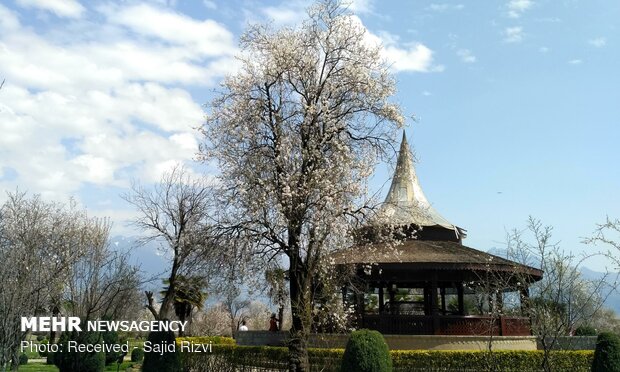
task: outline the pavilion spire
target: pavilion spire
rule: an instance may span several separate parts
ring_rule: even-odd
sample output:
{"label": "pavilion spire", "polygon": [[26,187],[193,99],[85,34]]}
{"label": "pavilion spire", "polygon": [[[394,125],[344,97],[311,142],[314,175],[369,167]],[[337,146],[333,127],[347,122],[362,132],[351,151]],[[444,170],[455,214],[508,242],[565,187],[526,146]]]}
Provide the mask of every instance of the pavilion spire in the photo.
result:
{"label": "pavilion spire", "polygon": [[415,224],[419,226],[438,226],[455,231],[459,235],[463,230],[455,226],[437,212],[432,206],[426,197],[419,183],[414,164],[414,159],[406,137],[404,129],[396,166],[389,191],[384,202],[379,211],[379,216],[383,223],[395,225],[404,225]]}

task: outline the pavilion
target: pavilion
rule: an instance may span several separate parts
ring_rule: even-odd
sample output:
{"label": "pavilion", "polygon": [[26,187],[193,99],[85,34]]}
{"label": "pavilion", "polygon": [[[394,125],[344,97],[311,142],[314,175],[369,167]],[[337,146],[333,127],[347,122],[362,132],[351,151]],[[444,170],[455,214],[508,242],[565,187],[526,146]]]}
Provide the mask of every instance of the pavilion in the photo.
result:
{"label": "pavilion", "polygon": [[[337,265],[353,265],[357,284],[343,288],[343,300],[355,305],[356,328],[369,328],[390,335],[466,335],[531,336],[530,319],[521,315],[522,306],[528,306],[528,285],[542,279],[543,271],[463,245],[462,241],[466,236],[466,230],[453,224],[439,214],[428,201],[421,188],[415,171],[413,156],[404,133],[390,189],[373,222],[359,233],[358,244],[332,255]],[[508,306],[506,298],[517,299],[518,306]]]}

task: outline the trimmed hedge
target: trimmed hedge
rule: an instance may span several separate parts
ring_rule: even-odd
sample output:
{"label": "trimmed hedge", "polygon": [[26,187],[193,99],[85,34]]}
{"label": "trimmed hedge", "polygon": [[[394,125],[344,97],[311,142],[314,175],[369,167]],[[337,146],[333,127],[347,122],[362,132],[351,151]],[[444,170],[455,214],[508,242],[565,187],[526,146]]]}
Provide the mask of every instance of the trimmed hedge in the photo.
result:
{"label": "trimmed hedge", "polygon": [[364,329],[352,332],[345,349],[342,360],[341,369],[342,372],[352,371],[367,372],[392,372],[392,359],[387,345],[382,334],[377,331],[367,330]]}
{"label": "trimmed hedge", "polygon": [[[527,371],[540,371],[543,359],[543,351],[495,351],[491,353],[483,351],[437,351],[415,350],[394,350],[390,351],[394,371],[431,371],[435,370],[450,371],[483,371],[494,370],[522,372]],[[189,371],[222,371],[245,370],[237,366],[244,366],[286,371],[288,366],[288,349],[283,347],[244,346],[228,345],[213,345],[213,353],[199,354],[183,353],[184,367]],[[591,370],[594,351],[551,351],[550,356],[550,363],[553,369],[558,371],[585,372]],[[344,351],[343,349],[321,349],[309,348],[309,357],[312,371],[339,371]]]}

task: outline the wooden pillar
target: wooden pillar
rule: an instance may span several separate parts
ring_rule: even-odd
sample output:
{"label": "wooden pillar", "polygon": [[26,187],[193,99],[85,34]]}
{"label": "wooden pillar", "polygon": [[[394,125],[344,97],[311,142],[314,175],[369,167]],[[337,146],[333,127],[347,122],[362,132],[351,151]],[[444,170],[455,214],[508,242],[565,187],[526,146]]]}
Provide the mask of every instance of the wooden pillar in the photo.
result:
{"label": "wooden pillar", "polygon": [[465,312],[464,307],[464,290],[463,283],[458,283],[457,286],[458,305],[458,309],[459,315],[465,315],[464,312]]}
{"label": "wooden pillar", "polygon": [[388,284],[389,288],[388,289],[390,305],[390,312],[391,314],[395,314],[396,310],[395,303],[395,292],[393,288],[393,284]]}
{"label": "wooden pillar", "polygon": [[445,286],[442,286],[441,288],[440,286],[441,303],[441,307],[442,315],[446,316],[446,311],[445,290]]}
{"label": "wooden pillar", "polygon": [[438,311],[437,290],[438,287],[436,278],[433,277],[430,288],[430,299],[431,313],[433,328],[433,334],[440,334],[440,324]]}
{"label": "wooden pillar", "polygon": [[430,291],[427,285],[425,285],[425,287],[423,289],[424,309],[424,315],[428,315],[427,316],[431,314],[430,305]]}
{"label": "wooden pillar", "polygon": [[379,283],[379,295],[378,293],[379,299],[379,312],[380,314],[384,312],[384,287],[383,283]]}
{"label": "wooden pillar", "polygon": [[356,293],[355,297],[356,303],[355,302],[356,312],[357,312],[359,316],[363,316],[364,312],[365,312],[364,305],[364,293],[360,292],[361,293]]}

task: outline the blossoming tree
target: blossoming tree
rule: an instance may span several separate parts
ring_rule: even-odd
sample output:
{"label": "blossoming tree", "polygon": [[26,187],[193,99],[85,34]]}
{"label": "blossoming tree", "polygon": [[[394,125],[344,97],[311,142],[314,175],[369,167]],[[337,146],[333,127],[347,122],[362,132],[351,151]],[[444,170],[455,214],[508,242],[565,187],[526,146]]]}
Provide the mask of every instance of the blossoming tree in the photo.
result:
{"label": "blossoming tree", "polygon": [[317,278],[326,272],[328,252],[351,243],[352,227],[367,212],[367,180],[380,157],[390,151],[395,131],[405,123],[400,108],[388,99],[395,93],[395,83],[380,53],[380,45],[373,44],[359,20],[337,1],[328,0],[316,4],[308,10],[308,17],[299,27],[274,30],[262,25],[250,27],[241,38],[240,70],[222,83],[222,89],[210,105],[206,122],[202,129],[205,139],[201,148],[202,160],[216,160],[221,170],[221,185],[224,192],[224,207],[221,211],[228,230],[244,240],[251,254],[283,265],[288,272],[292,319],[290,346],[290,371],[308,370],[307,342]]}

